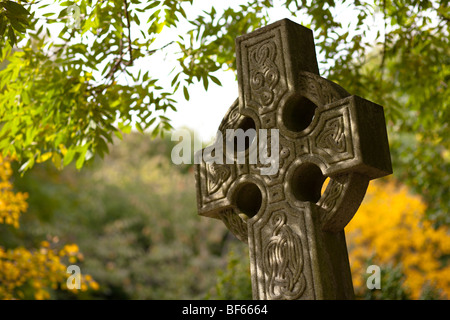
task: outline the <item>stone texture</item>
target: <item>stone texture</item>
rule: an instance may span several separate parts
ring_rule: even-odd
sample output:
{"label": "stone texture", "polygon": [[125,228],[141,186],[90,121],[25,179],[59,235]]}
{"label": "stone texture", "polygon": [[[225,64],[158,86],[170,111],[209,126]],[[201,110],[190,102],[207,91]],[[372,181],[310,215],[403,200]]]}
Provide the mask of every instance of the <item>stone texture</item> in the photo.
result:
{"label": "stone texture", "polygon": [[[225,135],[225,129],[279,129],[279,171],[273,175],[261,175],[259,169],[264,164],[232,164],[202,163],[196,166],[196,183],[199,215],[221,219],[235,236],[249,245],[253,293],[254,299],[352,299],[354,295],[348,259],[344,229],[357,210],[365,194],[369,181],[392,173],[383,108],[360,97],[351,95],[338,85],[319,76],[312,31],[286,19],[272,24],[236,39],[239,97],[230,108],[218,128]],[[326,177],[331,178],[326,189],[321,195],[321,188]]]}

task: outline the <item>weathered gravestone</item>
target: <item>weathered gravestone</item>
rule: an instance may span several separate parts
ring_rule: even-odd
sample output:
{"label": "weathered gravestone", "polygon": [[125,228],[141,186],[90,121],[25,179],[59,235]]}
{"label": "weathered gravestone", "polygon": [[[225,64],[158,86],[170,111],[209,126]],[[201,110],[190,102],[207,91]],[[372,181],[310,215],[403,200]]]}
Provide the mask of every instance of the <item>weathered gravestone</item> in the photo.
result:
{"label": "weathered gravestone", "polygon": [[[250,255],[252,284],[254,299],[352,299],[354,294],[345,239],[344,228],[356,212],[365,194],[369,181],[392,173],[383,107],[359,97],[351,95],[338,85],[319,76],[312,31],[286,19],[237,38],[236,43],[239,98],[230,108],[219,127],[224,136],[226,129],[279,129],[279,169],[273,175],[262,175],[260,169],[267,164],[212,163],[204,160],[196,167],[196,183],[199,215],[220,219],[242,241],[248,242]],[[331,179],[322,195],[322,185],[327,176]],[[270,135],[266,143],[271,143]],[[239,151],[248,153],[248,149]]]}

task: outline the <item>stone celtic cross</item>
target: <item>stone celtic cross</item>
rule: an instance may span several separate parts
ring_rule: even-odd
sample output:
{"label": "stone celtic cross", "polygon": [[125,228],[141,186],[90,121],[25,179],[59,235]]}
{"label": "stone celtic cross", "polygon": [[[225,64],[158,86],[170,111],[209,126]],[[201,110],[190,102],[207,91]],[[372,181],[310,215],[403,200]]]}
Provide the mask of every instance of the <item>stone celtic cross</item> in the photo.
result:
{"label": "stone celtic cross", "polygon": [[[357,96],[351,95],[338,85],[319,76],[312,31],[286,19],[237,38],[236,43],[239,97],[230,108],[218,129],[225,135],[226,129],[279,129],[279,169],[273,175],[260,175],[262,163],[213,163],[203,160],[196,167],[196,183],[199,215],[221,219],[235,236],[249,245],[253,295],[254,299],[352,299],[354,295],[345,239],[344,228],[356,212],[365,194],[369,181],[392,173],[391,163],[383,107]],[[328,176],[330,181],[322,194],[321,187]],[[239,151],[248,153],[248,149]]]}

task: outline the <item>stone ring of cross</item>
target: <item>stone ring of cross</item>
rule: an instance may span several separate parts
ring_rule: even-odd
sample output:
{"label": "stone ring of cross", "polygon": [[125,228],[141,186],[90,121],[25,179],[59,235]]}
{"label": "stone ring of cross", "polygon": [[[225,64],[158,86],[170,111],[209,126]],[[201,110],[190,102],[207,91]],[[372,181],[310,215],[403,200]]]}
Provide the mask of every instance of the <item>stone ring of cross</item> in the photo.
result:
{"label": "stone ring of cross", "polygon": [[[229,109],[219,127],[219,132],[225,133],[229,129],[255,130],[257,138],[261,128],[271,132],[265,138],[267,150],[271,150],[272,132],[277,133],[278,152],[276,173],[260,174],[268,163],[212,162],[203,160],[196,168],[197,199],[199,215],[220,219],[235,236],[249,245],[253,295],[255,299],[350,299],[354,296],[345,238],[344,228],[356,212],[365,194],[369,181],[392,173],[391,163],[383,107],[357,96],[351,95],[338,85],[319,76],[312,31],[289,20],[284,19],[236,39],[236,53],[239,90],[239,97]],[[241,152],[248,158],[251,147],[248,143]],[[322,194],[322,186],[327,177],[330,181]]]}

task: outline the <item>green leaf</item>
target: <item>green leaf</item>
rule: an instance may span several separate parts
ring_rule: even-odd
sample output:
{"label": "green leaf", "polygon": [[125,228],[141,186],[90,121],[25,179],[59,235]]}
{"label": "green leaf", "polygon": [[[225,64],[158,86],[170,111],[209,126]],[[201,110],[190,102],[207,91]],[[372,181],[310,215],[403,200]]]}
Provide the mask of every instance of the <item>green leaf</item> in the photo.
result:
{"label": "green leaf", "polygon": [[176,82],[177,81],[179,76],[181,73],[178,73],[173,79],[171,83],[172,88]]}
{"label": "green leaf", "polygon": [[115,130],[114,133],[115,136],[116,134],[116,138],[117,137],[121,140],[123,140],[123,136],[121,132],[119,130]]}
{"label": "green leaf", "polygon": [[98,138],[100,139],[97,139],[97,143],[96,152],[98,152],[102,159],[103,157],[104,159],[104,155],[106,152],[107,154],[109,149],[107,143],[102,138]]}
{"label": "green leaf", "polygon": [[118,125],[119,128],[123,133],[128,134],[130,133],[132,128],[130,124],[126,125],[121,122],[119,122]]}
{"label": "green leaf", "polygon": [[189,101],[189,97],[190,98],[189,96],[188,89],[187,90],[186,86],[184,86],[183,89],[184,96],[187,101]]}
{"label": "green leaf", "polygon": [[59,153],[55,152],[53,152],[52,161],[56,168],[61,169],[62,165],[61,156]]}
{"label": "green leaf", "polygon": [[8,28],[8,38],[9,44],[10,44],[12,48],[16,42],[16,39],[14,31],[12,27],[10,25]]}
{"label": "green leaf", "polygon": [[145,7],[145,10],[148,10],[153,8],[159,5],[159,1],[153,1],[151,4]]}
{"label": "green leaf", "polygon": [[136,122],[135,124],[136,128],[139,132],[144,133],[144,131],[142,127],[139,122]]}
{"label": "green leaf", "polygon": [[3,37],[4,34],[6,30],[7,24],[5,20],[4,21],[3,16],[0,15],[0,38]]}
{"label": "green leaf", "polygon": [[27,91],[22,91],[21,97],[24,104],[28,105],[30,103],[30,99],[28,94]]}
{"label": "green leaf", "polygon": [[138,15],[135,15],[132,19],[135,21],[138,26],[140,26],[140,19],[139,21]]}
{"label": "green leaf", "polygon": [[33,167],[35,160],[34,161],[34,156],[33,156],[27,161],[19,168],[19,172],[23,173],[24,172],[32,167]]}
{"label": "green leaf", "polygon": [[156,120],[156,116],[155,118],[153,118],[147,123],[146,127],[150,127]]}
{"label": "green leaf", "polygon": [[157,34],[161,33],[161,32],[166,24],[167,23],[163,21],[162,23],[158,23],[156,28],[156,32]]}
{"label": "green leaf", "polygon": [[20,23],[19,19],[11,18],[13,19],[10,19],[11,26],[16,30],[20,32],[21,33],[25,33],[26,31],[26,30],[22,24]]}
{"label": "green leaf", "polygon": [[73,148],[69,148],[64,156],[63,165],[66,166],[71,163],[76,153],[76,150],[72,147]]}
{"label": "green leaf", "polygon": [[4,3],[4,7],[11,13],[15,15],[21,16],[25,15],[26,16],[30,14],[23,6],[15,2],[11,1],[6,1],[6,3]]}
{"label": "green leaf", "polygon": [[76,167],[79,171],[82,168],[84,163],[86,159],[86,156],[90,143],[86,143],[86,144],[82,146],[79,157],[78,158],[76,162]]}
{"label": "green leaf", "polygon": [[46,153],[39,155],[36,161],[37,163],[41,163],[46,161],[52,157],[53,153],[51,152],[46,152]]}
{"label": "green leaf", "polygon": [[206,74],[203,74],[202,77],[203,83],[203,87],[204,85],[205,90],[208,90],[209,83],[208,82],[208,78]]}
{"label": "green leaf", "polygon": [[220,86],[222,86],[222,85],[219,79],[216,77],[212,75],[209,75],[210,79],[215,83]]}

